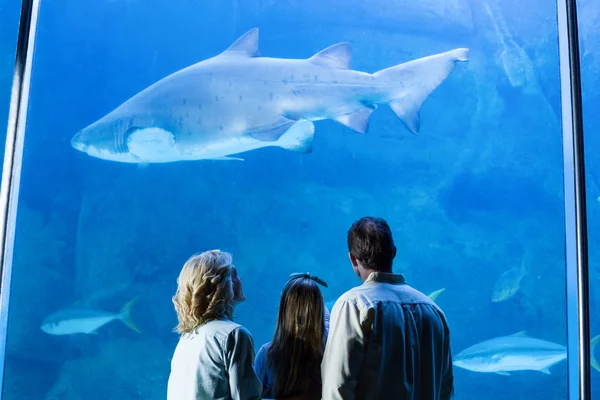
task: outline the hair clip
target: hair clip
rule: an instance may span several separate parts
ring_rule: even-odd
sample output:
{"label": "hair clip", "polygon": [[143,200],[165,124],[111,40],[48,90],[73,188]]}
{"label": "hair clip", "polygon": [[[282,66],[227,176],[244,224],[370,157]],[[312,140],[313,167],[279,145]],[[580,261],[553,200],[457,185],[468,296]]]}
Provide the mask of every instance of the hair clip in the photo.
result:
{"label": "hair clip", "polygon": [[325,287],[328,287],[327,283],[321,279],[315,276],[313,276],[309,273],[292,273],[290,276],[290,280],[302,277],[310,279],[321,285]]}

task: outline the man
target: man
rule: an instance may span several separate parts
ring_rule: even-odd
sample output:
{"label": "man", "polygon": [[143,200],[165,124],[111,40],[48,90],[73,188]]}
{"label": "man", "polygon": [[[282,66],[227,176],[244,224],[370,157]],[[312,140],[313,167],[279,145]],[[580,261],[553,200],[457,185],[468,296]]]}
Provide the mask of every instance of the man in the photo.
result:
{"label": "man", "polygon": [[392,273],[392,265],[396,250],[390,228],[384,219],[367,217],[354,222],[348,233],[349,258],[355,273],[364,283],[348,291],[337,300],[331,312],[330,330],[322,364],[322,400],[349,399],[444,400],[453,398],[453,375],[449,331],[445,316],[441,309],[425,295],[409,286],[403,275]]}

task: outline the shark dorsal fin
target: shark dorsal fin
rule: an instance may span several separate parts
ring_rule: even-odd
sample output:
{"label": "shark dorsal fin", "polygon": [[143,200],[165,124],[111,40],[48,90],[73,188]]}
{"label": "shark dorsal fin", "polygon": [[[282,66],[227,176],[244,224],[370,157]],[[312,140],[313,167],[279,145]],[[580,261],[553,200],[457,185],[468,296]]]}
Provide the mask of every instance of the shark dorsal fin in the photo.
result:
{"label": "shark dorsal fin", "polygon": [[341,42],[325,48],[308,59],[309,62],[325,67],[337,69],[350,69],[351,55],[351,45],[347,42]]}
{"label": "shark dorsal fin", "polygon": [[527,336],[526,331],[522,331],[515,333],[509,336],[523,337],[526,337]]}
{"label": "shark dorsal fin", "polygon": [[240,37],[226,50],[221,54],[238,55],[248,57],[258,57],[259,53],[258,46],[259,32],[258,28],[254,28],[244,34]]}

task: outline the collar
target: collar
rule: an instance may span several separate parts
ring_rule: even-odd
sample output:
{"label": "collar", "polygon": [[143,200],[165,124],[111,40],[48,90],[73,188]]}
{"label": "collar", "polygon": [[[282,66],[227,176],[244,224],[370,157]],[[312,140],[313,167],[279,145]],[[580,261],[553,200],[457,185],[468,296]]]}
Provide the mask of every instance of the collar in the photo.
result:
{"label": "collar", "polygon": [[365,281],[364,283],[373,282],[387,283],[396,284],[405,284],[407,283],[404,275],[400,274],[389,273],[379,272],[372,272]]}

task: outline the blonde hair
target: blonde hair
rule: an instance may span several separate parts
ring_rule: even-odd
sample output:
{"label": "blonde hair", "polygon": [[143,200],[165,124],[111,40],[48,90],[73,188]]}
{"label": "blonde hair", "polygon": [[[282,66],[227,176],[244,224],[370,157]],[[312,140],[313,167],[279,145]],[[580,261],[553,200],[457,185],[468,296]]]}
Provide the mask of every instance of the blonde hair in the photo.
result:
{"label": "blonde hair", "polygon": [[175,330],[182,335],[193,331],[199,326],[213,320],[222,319],[231,319],[234,307],[234,292],[232,278],[233,267],[231,254],[217,250],[211,250],[190,257],[184,265],[177,280],[178,287],[173,300],[179,323]]}

